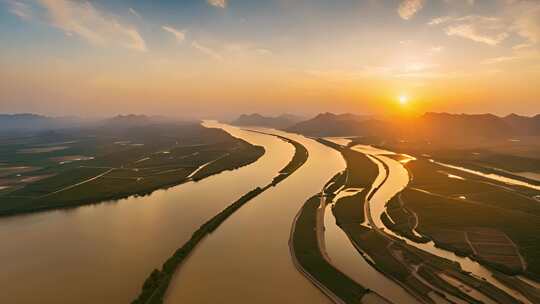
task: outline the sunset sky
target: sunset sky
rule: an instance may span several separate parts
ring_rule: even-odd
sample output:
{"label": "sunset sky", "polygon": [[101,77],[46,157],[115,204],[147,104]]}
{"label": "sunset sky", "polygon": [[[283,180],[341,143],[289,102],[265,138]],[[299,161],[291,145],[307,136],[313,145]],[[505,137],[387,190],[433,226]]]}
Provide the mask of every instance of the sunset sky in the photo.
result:
{"label": "sunset sky", "polygon": [[249,112],[272,114],[284,112],[311,114],[323,111],[384,114],[405,110],[420,112],[427,111],[507,114],[511,112],[530,115],[540,113],[540,1],[536,0],[254,0],[111,0],[81,1],[55,0],[0,0],[0,112],[32,112],[53,115],[109,115],[121,113],[141,113],[185,117],[208,117]]}

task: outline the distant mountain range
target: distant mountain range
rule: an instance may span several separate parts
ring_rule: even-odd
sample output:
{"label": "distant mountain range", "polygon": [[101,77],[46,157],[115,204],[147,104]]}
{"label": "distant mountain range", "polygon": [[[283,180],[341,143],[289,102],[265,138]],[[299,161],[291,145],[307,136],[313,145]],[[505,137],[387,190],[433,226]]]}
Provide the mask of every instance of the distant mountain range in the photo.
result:
{"label": "distant mountain range", "polygon": [[409,122],[402,123],[399,130],[403,132],[399,135],[409,138],[420,137],[429,140],[451,140],[485,138],[506,138],[515,135],[519,135],[520,132],[512,129],[504,119],[491,114],[470,115],[465,114],[431,113],[427,113]]}
{"label": "distant mountain range", "polygon": [[505,117],[500,117],[490,114],[473,115],[465,114],[431,113],[427,113],[415,118],[378,119],[368,116],[361,116],[350,114],[342,114],[322,113],[311,119],[296,124],[287,128],[285,130],[312,136],[375,136],[388,139],[425,140],[430,141],[449,141],[447,142],[474,140],[484,138],[492,139],[499,138],[509,138],[513,136],[524,136],[529,135],[540,136],[540,115],[529,117],[512,114]]}
{"label": "distant mountain range", "polygon": [[290,132],[300,133],[305,135],[314,136],[343,136],[364,135],[368,135],[373,132],[379,131],[381,130],[374,130],[383,124],[368,116],[361,116],[348,113],[344,114],[322,113],[311,119],[300,122],[285,129]]}
{"label": "distant mountain range", "polygon": [[43,131],[69,128],[92,127],[100,127],[113,129],[137,127],[144,126],[150,124],[176,122],[178,121],[157,116],[135,115],[119,115],[105,119],[98,119],[88,120],[75,117],[50,117],[41,115],[24,113],[22,114],[0,114],[0,132],[6,133],[16,131]]}
{"label": "distant mountain range", "polygon": [[525,135],[540,135],[540,114],[535,115],[537,116],[529,117],[522,116],[515,114],[511,114],[503,118],[506,123],[514,130],[519,133]]}
{"label": "distant mountain range", "polygon": [[72,126],[76,125],[76,119],[67,117],[56,118],[33,114],[25,113],[20,114],[0,114],[0,131],[7,132],[5,131],[20,130],[46,130],[58,128],[63,128]]}
{"label": "distant mountain range", "polygon": [[276,128],[280,129],[284,129],[289,127],[303,120],[303,118],[301,117],[289,114],[284,114],[274,117],[264,116],[257,113],[251,114],[244,114],[240,115],[237,119],[231,122],[233,125],[242,126],[256,126]]}
{"label": "distant mountain range", "polygon": [[[472,115],[463,114],[433,113],[429,112],[415,118],[380,118],[365,115],[322,113],[308,120],[303,120],[298,116],[287,114],[274,117],[265,116],[258,114],[243,114],[231,123],[241,126],[261,126],[281,129],[310,136],[374,136],[384,140],[426,141],[452,143],[485,139],[507,139],[520,136],[540,136],[540,114],[530,117],[513,114],[503,117],[487,114]],[[0,132],[7,133],[14,131],[39,131],[86,126],[100,126],[113,129],[139,127],[149,124],[174,122],[169,119],[157,116],[135,115],[120,115],[106,119],[89,121],[71,117],[51,117],[33,114],[0,114]]]}
{"label": "distant mountain range", "polygon": [[143,115],[128,114],[130,115],[119,115],[103,120],[99,124],[105,127],[120,127],[124,128],[129,127],[144,126],[152,123],[156,120],[152,117]]}

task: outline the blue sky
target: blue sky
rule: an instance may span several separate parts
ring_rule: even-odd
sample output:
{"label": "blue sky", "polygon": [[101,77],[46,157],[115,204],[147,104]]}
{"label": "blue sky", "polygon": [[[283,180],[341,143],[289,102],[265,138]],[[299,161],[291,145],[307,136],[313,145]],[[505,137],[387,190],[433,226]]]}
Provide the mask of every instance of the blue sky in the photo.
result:
{"label": "blue sky", "polygon": [[[175,110],[196,115],[213,115],[219,112],[257,111],[274,112],[328,111],[385,112],[392,110],[399,96],[408,95],[418,111],[484,112],[491,111],[502,114],[512,112],[531,114],[539,111],[540,97],[540,2],[535,0],[295,0],[209,0],[157,1],[127,0],[116,1],[30,0],[0,0],[0,39],[3,44],[0,54],[0,112],[31,111],[64,114],[88,113],[94,115],[125,111],[127,105],[134,111],[161,114]],[[228,105],[220,110],[215,105]]]}

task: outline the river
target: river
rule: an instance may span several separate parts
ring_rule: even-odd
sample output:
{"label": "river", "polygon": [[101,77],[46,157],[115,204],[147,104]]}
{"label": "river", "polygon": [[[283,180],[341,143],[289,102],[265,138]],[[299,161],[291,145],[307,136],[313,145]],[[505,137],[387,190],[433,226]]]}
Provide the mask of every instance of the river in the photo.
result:
{"label": "river", "polygon": [[[398,304],[415,304],[419,303],[415,298],[408,293],[400,286],[379,272],[366,261],[353,245],[343,230],[337,226],[335,217],[332,213],[330,204],[326,207],[324,219],[325,230],[324,232],[326,252],[331,260],[332,265],[364,287],[374,291],[394,303]],[[364,202],[358,202],[360,205]],[[382,303],[382,301],[378,301],[377,303]]]}
{"label": "river", "polygon": [[262,131],[281,135],[297,141],[305,146],[310,154],[307,163],[276,187],[268,190],[248,203],[234,214],[211,235],[205,239],[176,274],[171,283],[165,302],[171,304],[178,303],[332,303],[329,299],[303,276],[295,267],[292,261],[288,244],[292,224],[296,215],[307,199],[319,192],[332,176],[345,168],[345,163],[339,152],[312,140],[299,135],[282,132],[276,130],[258,129]]}
{"label": "river", "polygon": [[[245,193],[257,186],[267,184],[292,157],[294,149],[291,145],[272,136],[243,131],[237,128],[212,122],[205,122],[207,127],[220,127],[235,136],[265,147],[267,153],[256,162],[234,171],[228,171],[197,182],[190,182],[165,190],[159,190],[146,197],[135,197],[76,208],[71,210],[52,211],[4,218],[0,218],[0,259],[3,264],[0,273],[0,303],[16,303],[21,304],[84,303],[128,303],[137,296],[144,281],[153,268],[159,268],[175,249],[183,244],[200,225]],[[281,212],[277,207],[273,214]]]}

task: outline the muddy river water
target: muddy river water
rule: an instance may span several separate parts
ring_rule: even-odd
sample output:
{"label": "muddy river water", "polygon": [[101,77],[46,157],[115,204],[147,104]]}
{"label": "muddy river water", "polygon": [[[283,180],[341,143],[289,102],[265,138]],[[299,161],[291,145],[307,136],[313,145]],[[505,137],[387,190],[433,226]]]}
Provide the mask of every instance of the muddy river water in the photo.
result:
{"label": "muddy river water", "polygon": [[[243,131],[234,127],[207,122],[208,127],[221,127],[236,136],[266,148],[266,154],[255,163],[237,170],[224,172],[198,182],[190,182],[165,190],[161,190],[144,197],[132,197],[122,200],[81,207],[66,211],[55,211],[4,218],[0,218],[0,259],[2,263],[0,274],[0,303],[38,303],[42,304],[57,303],[130,303],[138,294],[143,282],[153,268],[157,268],[179,247],[184,243],[199,226],[252,188],[268,183],[282,167],[286,165],[294,153],[293,146],[272,136]],[[287,202],[282,199],[278,204]]]}
{"label": "muddy river water", "polygon": [[289,249],[289,241],[291,226],[296,215],[306,200],[316,193],[320,192],[325,183],[335,174],[345,168],[345,164],[339,152],[310,139],[298,135],[281,132],[276,130],[257,129],[261,131],[282,135],[299,142],[308,150],[309,158],[303,166],[275,188],[270,189],[254,199],[235,213],[211,235],[205,239],[176,274],[170,285],[166,300],[168,304],[181,303],[331,303],[329,299],[304,277],[295,267],[292,261]]}

